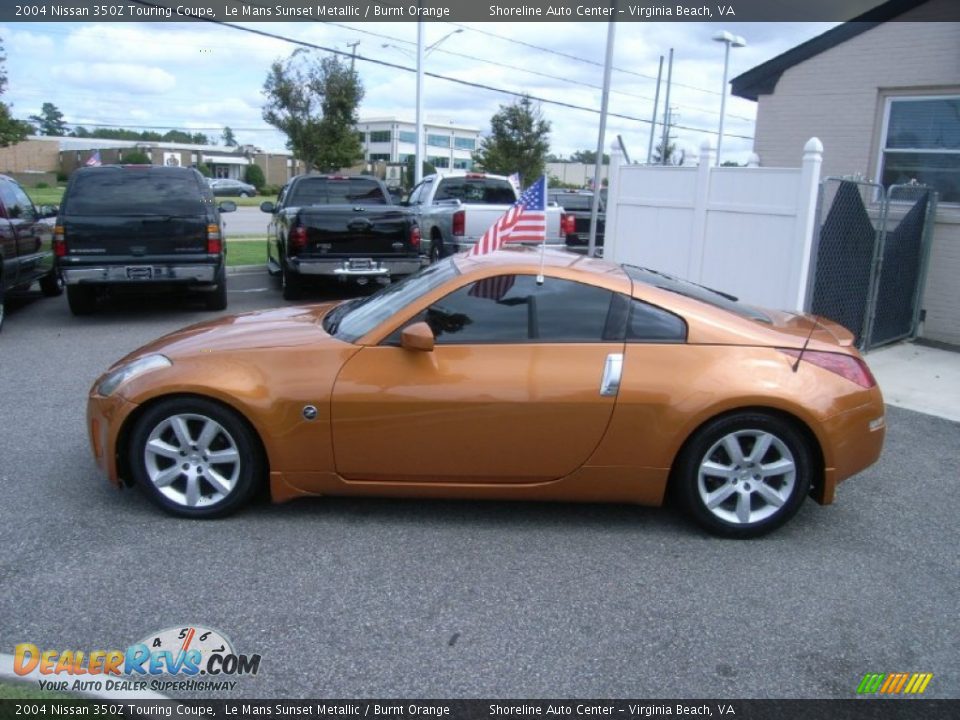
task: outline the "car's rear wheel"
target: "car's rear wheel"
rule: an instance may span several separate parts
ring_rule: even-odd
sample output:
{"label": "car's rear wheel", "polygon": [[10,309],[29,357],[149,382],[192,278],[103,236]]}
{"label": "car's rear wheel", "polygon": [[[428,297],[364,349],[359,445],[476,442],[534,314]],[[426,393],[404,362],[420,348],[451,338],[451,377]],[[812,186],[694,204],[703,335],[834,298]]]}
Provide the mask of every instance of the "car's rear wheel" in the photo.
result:
{"label": "car's rear wheel", "polygon": [[250,498],[263,476],[263,458],[259,443],[248,425],[233,411],[215,402],[200,398],[169,398],[151,407],[137,420],[130,437],[129,462],[133,476],[156,504],[169,513],[185,517],[202,518],[220,517],[236,511]]}
{"label": "car's rear wheel", "polygon": [[0,330],[1,332],[3,327],[5,316],[5,294],[4,289],[2,283],[2,277],[0,277]]}
{"label": "car's rear wheel", "polygon": [[43,295],[47,297],[55,297],[62,294],[64,285],[59,272],[52,271],[39,280],[39,286]]}
{"label": "car's rear wheel", "polygon": [[69,285],[67,288],[67,296],[68,304],[72,314],[79,316],[93,314],[96,304],[96,288],[85,285]]}
{"label": "car's rear wheel", "polygon": [[282,269],[281,273],[282,295],[285,300],[294,301],[301,299],[302,293],[301,279],[289,271],[284,260],[281,258],[281,265]]}
{"label": "car's rear wheel", "polygon": [[674,483],[679,499],[696,522],[712,533],[726,537],[747,538],[763,535],[781,526],[795,514],[809,492],[813,470],[813,457],[805,437],[789,422],[777,416],[752,412],[744,412],[715,419],[699,430],[687,445],[677,465]]}
{"label": "car's rear wheel", "polygon": [[207,294],[205,301],[206,309],[212,311],[221,311],[226,309],[228,304],[227,289],[226,273],[223,270],[219,275],[219,281],[215,289]]}
{"label": "car's rear wheel", "polygon": [[444,256],[443,243],[442,238],[438,233],[434,233],[431,238],[430,253],[430,262],[433,263],[439,262]]}

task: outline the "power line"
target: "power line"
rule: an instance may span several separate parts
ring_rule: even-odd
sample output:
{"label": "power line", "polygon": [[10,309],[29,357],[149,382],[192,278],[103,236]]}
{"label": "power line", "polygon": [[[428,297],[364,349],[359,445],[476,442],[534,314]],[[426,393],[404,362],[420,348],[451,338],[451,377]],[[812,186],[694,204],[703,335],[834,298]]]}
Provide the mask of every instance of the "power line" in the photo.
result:
{"label": "power line", "polygon": [[[526,97],[538,102],[599,115],[600,110],[567,102],[531,95],[526,93],[447,76],[427,71],[423,73],[430,77],[465,86],[517,97]],[[319,50],[347,58],[354,57],[351,53],[266,31],[255,28],[243,26],[207,17],[199,17],[201,21],[285,42],[314,50]],[[415,74],[415,69],[387,61],[364,56],[356,55],[354,59]],[[650,125],[650,120],[620,113],[608,113],[608,116]],[[717,131],[687,126],[673,125],[675,128],[714,135]],[[130,0],[138,4],[151,7],[162,7],[145,0]],[[754,139],[750,136],[730,134],[728,136],[744,139]],[[247,5],[251,3],[239,3]]]}

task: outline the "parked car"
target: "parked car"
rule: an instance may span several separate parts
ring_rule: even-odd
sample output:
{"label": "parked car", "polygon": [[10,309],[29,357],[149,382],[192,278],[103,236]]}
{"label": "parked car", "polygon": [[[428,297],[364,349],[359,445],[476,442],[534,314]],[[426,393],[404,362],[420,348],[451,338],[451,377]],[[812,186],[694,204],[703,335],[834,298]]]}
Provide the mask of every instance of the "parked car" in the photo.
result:
{"label": "parked car", "polygon": [[306,282],[323,278],[358,281],[362,285],[372,281],[387,283],[394,278],[415,273],[424,263],[421,258],[420,232],[413,214],[405,208],[394,205],[384,183],[374,177],[306,174],[293,177],[280,192],[276,205],[268,201],[261,204],[261,210],[273,215],[268,227],[267,256],[268,271],[281,280],[284,299],[297,300]]}
{"label": "parked car", "polygon": [[5,296],[13,290],[26,290],[37,280],[44,296],[56,296],[62,294],[62,284],[54,263],[52,244],[52,227],[45,219],[55,216],[57,211],[56,206],[44,206],[36,207],[21,186],[11,177],[0,175],[0,329],[2,329],[5,316]]}
{"label": "parked car", "polygon": [[226,196],[253,197],[258,194],[256,187],[247,183],[237,180],[224,178],[222,179],[209,179],[209,185],[213,192],[214,196]]}
{"label": "parked car", "polygon": [[485,255],[451,257],[375,294],[343,302],[273,310],[224,318],[170,334],[126,356],[95,382],[89,395],[88,424],[95,459],[113,484],[138,483],[162,509],[185,517],[214,517],[234,511],[267,482],[275,502],[307,495],[357,495],[621,502],[658,506],[671,490],[700,525],[717,534],[749,538],[787,522],[809,493],[821,504],[831,504],[837,484],[878,460],[884,437],[884,406],[879,388],[845,328],[817,317],[754,309],[713,291],[653,271],[557,252],[518,247]]}
{"label": "parked car", "polygon": [[69,307],[76,316],[94,312],[98,296],[111,289],[145,289],[168,288],[196,290],[204,293],[206,308],[220,311],[227,307],[226,250],[220,213],[233,211],[237,206],[231,201],[216,203],[211,190],[200,173],[192,168],[161,166],[112,166],[80,168],[72,174],[64,194],[55,230],[54,245],[58,268],[66,284]]}
{"label": "parked car", "polygon": [[[412,191],[406,203],[414,210],[431,261],[436,262],[449,254],[472,249],[474,245],[486,232],[518,199],[517,190],[507,177],[477,172],[450,171],[427,176]],[[562,208],[547,206],[545,241],[546,246],[562,246],[565,242],[567,234],[573,232],[573,217],[564,217]]]}
{"label": "parked car", "polygon": [[[571,232],[566,233],[566,247],[572,251],[585,254],[589,246],[590,227],[594,195],[593,191],[561,190],[548,192],[549,201],[555,203],[563,208],[565,214],[571,215],[574,219],[574,226]],[[604,240],[605,220],[605,192],[602,192],[598,212],[596,238],[596,248],[602,249]],[[598,254],[603,255],[601,250]]]}

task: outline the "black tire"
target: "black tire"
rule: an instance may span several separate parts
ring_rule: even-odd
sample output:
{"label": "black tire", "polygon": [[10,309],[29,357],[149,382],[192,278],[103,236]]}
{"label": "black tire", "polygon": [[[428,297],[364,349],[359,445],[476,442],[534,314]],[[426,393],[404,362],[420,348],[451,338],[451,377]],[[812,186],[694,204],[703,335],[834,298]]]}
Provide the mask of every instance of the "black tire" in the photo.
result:
{"label": "black tire", "polygon": [[0,277],[0,331],[2,331],[4,323],[5,315],[5,292],[2,283],[2,277]]}
{"label": "black tire", "polygon": [[282,295],[285,300],[294,301],[301,299],[302,295],[302,281],[297,275],[289,271],[284,260],[281,260],[281,277]]}
{"label": "black tire", "polygon": [[206,309],[210,311],[221,311],[226,309],[228,304],[226,272],[222,270],[219,275],[219,281],[216,287],[213,291],[206,294],[205,303]]}
{"label": "black tire", "polygon": [[58,271],[54,270],[40,278],[39,284],[42,294],[46,297],[55,297],[60,296],[63,292],[64,285],[61,277]]}
{"label": "black tire", "polygon": [[95,310],[96,304],[96,288],[88,285],[71,285],[67,287],[67,298],[69,307],[73,315],[80,316],[92,314]]}
{"label": "black tire", "polygon": [[714,419],[701,428],[686,445],[675,467],[672,489],[680,503],[697,523],[713,534],[734,538],[752,538],[771,532],[789,520],[797,511],[809,492],[813,473],[813,454],[804,435],[790,422],[777,416],[758,412],[742,412]]}
{"label": "black tire", "polygon": [[250,197],[250,194],[244,191],[245,192],[240,192],[239,197],[243,198],[247,198]]}
{"label": "black tire", "polygon": [[[265,477],[263,453],[258,439],[245,421],[234,411],[216,402],[197,397],[173,397],[158,402],[150,407],[136,420],[126,451],[133,478],[142,487],[153,502],[165,511],[176,516],[200,519],[222,517],[234,512],[248,502]],[[162,452],[149,451],[148,443],[156,440],[173,449],[174,457],[168,457],[169,450]],[[210,462],[211,453],[221,453],[225,462]],[[175,428],[181,421],[186,433],[182,440]],[[210,431],[204,446],[204,430]]]}
{"label": "black tire", "polygon": [[435,233],[431,238],[430,255],[430,263],[432,264],[438,262],[444,258],[445,256],[442,237]]}

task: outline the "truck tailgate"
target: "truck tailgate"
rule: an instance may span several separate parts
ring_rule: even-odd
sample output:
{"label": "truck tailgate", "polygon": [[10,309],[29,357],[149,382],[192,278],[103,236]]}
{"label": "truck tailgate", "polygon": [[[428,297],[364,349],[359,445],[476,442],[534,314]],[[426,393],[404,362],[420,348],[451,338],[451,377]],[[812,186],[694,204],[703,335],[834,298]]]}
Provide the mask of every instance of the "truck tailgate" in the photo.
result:
{"label": "truck tailgate", "polygon": [[380,206],[336,206],[328,205],[321,208],[301,208],[294,223],[306,229],[306,246],[298,253],[302,255],[337,256],[372,256],[417,254],[420,250],[411,244],[410,229],[412,222],[410,214],[402,209]]}

